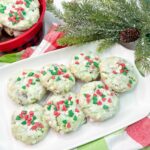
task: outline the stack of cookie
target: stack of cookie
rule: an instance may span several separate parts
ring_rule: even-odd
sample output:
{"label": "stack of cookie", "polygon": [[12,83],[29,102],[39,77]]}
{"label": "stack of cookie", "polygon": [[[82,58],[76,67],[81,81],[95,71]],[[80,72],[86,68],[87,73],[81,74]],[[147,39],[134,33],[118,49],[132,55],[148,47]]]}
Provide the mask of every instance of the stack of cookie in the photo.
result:
{"label": "stack of cookie", "polygon": [[[50,64],[45,66],[38,71],[34,70],[25,70],[19,73],[10,79],[8,83],[8,93],[9,97],[17,103],[23,106],[14,112],[12,119],[12,132],[15,138],[27,144],[34,144],[40,141],[47,133],[49,127],[53,129],[57,132],[64,134],[75,130],[82,126],[88,120],[100,122],[108,119],[114,116],[118,112],[119,108],[119,93],[125,92],[130,90],[134,88],[137,82],[137,77],[134,70],[133,66],[125,60],[121,58],[117,57],[112,57],[106,58],[102,60],[95,54],[90,52],[86,53],[82,52],[74,56],[69,66],[69,67],[59,64]],[[76,82],[80,82],[84,83],[80,90],[77,94],[72,92]],[[33,104],[41,101],[49,90],[52,94],[44,104]]]}
{"label": "stack of cookie", "polygon": [[40,16],[40,11],[39,7],[40,5],[38,0],[1,0],[0,3],[0,38],[2,39],[6,32],[9,36],[11,36],[12,37],[20,35],[23,31],[25,31],[33,26],[38,20]]}

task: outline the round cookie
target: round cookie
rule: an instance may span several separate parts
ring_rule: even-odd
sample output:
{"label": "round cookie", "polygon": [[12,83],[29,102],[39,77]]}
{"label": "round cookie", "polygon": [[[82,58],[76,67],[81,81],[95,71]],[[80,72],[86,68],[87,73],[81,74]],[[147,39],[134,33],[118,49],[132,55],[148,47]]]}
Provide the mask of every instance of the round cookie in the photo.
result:
{"label": "round cookie", "polygon": [[109,89],[107,85],[104,85],[104,83],[100,81],[92,81],[94,82],[87,83],[81,87],[81,89],[79,95],[80,102],[79,104],[84,113],[85,113],[86,117],[89,117],[91,120],[96,121],[103,121],[108,119],[115,115],[117,113],[119,106],[119,100],[115,93],[110,89]]}
{"label": "round cookie", "polygon": [[39,77],[40,77],[40,73],[36,71],[30,70],[27,70],[20,72],[16,75],[9,79],[8,84],[8,94],[11,99],[17,103],[22,105],[31,104],[41,100],[45,95],[46,93],[46,89],[41,85]]}
{"label": "round cookie", "polygon": [[104,59],[101,63],[100,69],[101,77],[102,81],[103,81],[111,88],[115,91],[118,92],[125,92],[130,90],[134,88],[137,83],[137,77],[133,66],[125,60],[123,58],[117,57],[111,57]]}
{"label": "round cookie", "polygon": [[42,82],[43,86],[47,88],[47,90],[51,91],[55,93],[65,93],[71,90],[71,89],[75,84],[75,79],[73,75],[71,73],[67,68],[67,67],[63,65],[51,64],[50,65],[44,66],[41,71],[41,75],[40,80],[41,78],[41,84]]}
{"label": "round cookie", "polygon": [[40,105],[36,104],[32,104],[27,106],[21,107],[17,110],[14,113],[12,117],[12,122],[11,127],[13,136],[18,140],[24,142],[22,143],[31,144],[35,144],[42,140],[46,135],[48,133],[49,127],[43,116],[43,109]]}
{"label": "round cookie", "polygon": [[71,93],[66,93],[68,94],[60,95],[53,95],[53,96],[49,98],[51,99],[47,101],[47,103],[44,108],[45,108],[45,117],[49,124],[51,128],[52,128],[56,131],[62,133],[67,133],[75,130],[80,127],[84,122],[85,124],[85,117],[83,113],[79,107],[78,106],[79,101],[76,97],[75,94]]}
{"label": "round cookie", "polygon": [[99,57],[95,54],[88,52],[90,53],[83,53],[83,52],[79,54],[74,56],[70,65],[70,69],[72,73],[73,73],[76,78],[84,82],[87,82],[95,80],[99,77],[99,65],[100,61]]}
{"label": "round cookie", "polygon": [[40,16],[40,12],[39,7],[40,5],[38,0],[2,0],[4,1],[0,1],[0,24],[1,24],[11,29],[22,31],[26,30],[33,26],[38,20]]}

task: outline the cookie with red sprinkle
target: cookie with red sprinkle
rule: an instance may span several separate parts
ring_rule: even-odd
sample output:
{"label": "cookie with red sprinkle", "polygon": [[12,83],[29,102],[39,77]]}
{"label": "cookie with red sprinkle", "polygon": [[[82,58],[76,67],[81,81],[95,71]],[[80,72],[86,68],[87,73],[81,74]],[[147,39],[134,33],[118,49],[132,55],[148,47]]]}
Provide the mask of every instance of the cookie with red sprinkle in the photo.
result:
{"label": "cookie with red sprinkle", "polygon": [[100,59],[96,54],[89,52],[90,53],[86,53],[83,52],[78,54],[73,57],[70,65],[70,69],[74,76],[78,79],[84,82],[87,82],[95,80],[99,77],[99,71]]}
{"label": "cookie with red sprinkle", "polygon": [[36,104],[32,104],[32,105],[21,107],[14,112],[12,117],[12,121],[11,128],[13,136],[18,140],[26,144],[35,144],[42,140],[47,134],[49,129],[49,127],[46,121],[43,116],[43,109],[40,105]]}
{"label": "cookie with red sprinkle", "polygon": [[84,84],[81,88],[79,95],[80,102],[79,104],[81,108],[87,117],[94,121],[103,121],[108,119],[114,116],[117,112],[119,108],[119,101],[118,97],[114,91],[113,91],[106,85],[103,82],[99,81],[95,81],[91,82]]}
{"label": "cookie with red sprinkle", "polygon": [[45,118],[48,122],[51,128],[53,128],[55,131],[64,134],[62,133],[67,133],[75,130],[80,127],[84,122],[85,124],[85,117],[83,113],[79,107],[78,104],[79,104],[79,100],[77,99],[75,94],[71,93],[66,93],[68,94],[59,95],[55,95],[51,96],[44,107],[45,111]]}
{"label": "cookie with red sprinkle", "polygon": [[40,4],[38,0],[1,0],[0,3],[0,23],[8,28],[18,31],[23,31],[28,29],[32,27],[38,20],[40,16]]}
{"label": "cookie with red sprinkle", "polygon": [[66,93],[70,91],[75,84],[75,79],[74,77],[69,70],[65,65],[51,64],[44,66],[41,70],[41,76],[40,74],[41,83],[44,84],[42,85],[48,89],[46,90],[52,91],[54,93]]}
{"label": "cookie with red sprinkle", "polygon": [[135,68],[128,62],[124,59],[119,57],[109,57],[105,59],[101,62],[100,71],[101,75],[101,79],[110,87],[115,91],[118,92],[124,92],[128,91],[132,89],[136,86],[137,82],[137,76],[135,72]]}
{"label": "cookie with red sprinkle", "polygon": [[46,90],[42,85],[40,81],[40,73],[38,71],[30,70],[25,70],[18,73],[9,79],[8,84],[8,94],[11,99],[17,103],[22,105],[31,104],[40,101],[45,96],[46,92]]}

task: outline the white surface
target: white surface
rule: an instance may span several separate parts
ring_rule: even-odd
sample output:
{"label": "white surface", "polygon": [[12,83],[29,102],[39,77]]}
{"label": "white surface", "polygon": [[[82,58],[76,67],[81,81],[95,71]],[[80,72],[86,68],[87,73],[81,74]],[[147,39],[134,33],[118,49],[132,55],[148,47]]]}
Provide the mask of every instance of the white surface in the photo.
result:
{"label": "white surface", "polygon": [[[113,118],[109,120],[102,123],[93,123],[89,122],[81,127],[79,130],[73,133],[65,135],[59,135],[51,130],[48,135],[44,140],[37,144],[33,146],[28,146],[14,139],[11,133],[11,117],[12,113],[18,106],[9,99],[7,95],[6,85],[9,77],[11,76],[19,70],[25,68],[39,68],[44,65],[50,63],[61,63],[68,64],[71,57],[82,50],[87,51],[91,50],[95,51],[97,43],[89,43],[88,45],[84,45],[80,47],[78,46],[65,48],[61,50],[48,53],[43,55],[18,62],[11,64],[12,65],[2,67],[0,70],[1,79],[0,84],[0,95],[1,99],[0,112],[0,134],[1,132],[0,141],[0,150],[51,150],[49,149],[56,150],[64,150],[72,148],[91,141],[101,137],[127,126],[144,117],[149,113],[150,107],[150,103],[149,101],[150,95],[149,91],[150,87],[150,78],[142,78],[138,73],[139,82],[137,87],[133,91],[120,95],[120,110],[118,114]],[[104,57],[113,55],[120,56],[129,60],[132,64],[134,60],[134,56],[132,51],[130,51],[119,45],[115,45],[115,46],[108,50],[103,54]]]}
{"label": "white surface", "polygon": [[106,137],[105,140],[109,149],[112,150],[138,150],[143,148],[143,146],[138,143],[134,140],[125,132],[120,135],[114,135]]}

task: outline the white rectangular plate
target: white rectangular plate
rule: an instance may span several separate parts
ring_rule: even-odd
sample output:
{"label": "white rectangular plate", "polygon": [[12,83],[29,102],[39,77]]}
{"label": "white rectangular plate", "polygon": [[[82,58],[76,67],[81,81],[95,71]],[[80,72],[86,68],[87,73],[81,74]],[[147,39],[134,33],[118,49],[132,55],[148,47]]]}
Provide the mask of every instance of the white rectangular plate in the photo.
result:
{"label": "white rectangular plate", "polygon": [[[48,134],[44,140],[39,143],[35,145],[31,146],[26,145],[14,139],[11,133],[11,116],[13,112],[18,106],[8,98],[7,91],[7,87],[6,89],[8,79],[19,70],[27,68],[39,68],[46,64],[53,63],[62,63],[68,65],[70,60],[73,55],[82,51],[82,50],[87,51],[96,51],[97,43],[90,43],[86,45],[80,46],[75,46],[66,48],[53,52],[48,53],[43,55],[18,62],[7,66],[0,69],[0,96],[1,100],[0,109],[0,150],[50,150],[48,149],[56,150],[60,150],[73,148],[91,141],[104,136],[117,130],[127,126],[139,120],[144,117],[149,113],[150,107],[150,103],[149,101],[150,95],[149,91],[150,87],[150,77],[145,78],[141,77],[137,70],[138,78],[139,81],[137,86],[133,91],[120,95],[120,110],[118,114],[113,118],[107,121],[100,123],[95,123],[89,122],[81,127],[80,129],[75,132],[65,135],[60,135],[50,130]],[[110,56],[118,56],[122,57],[126,59],[134,65],[134,52],[126,49],[120,45],[116,45],[102,54],[103,58]]]}

